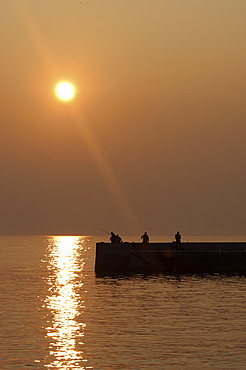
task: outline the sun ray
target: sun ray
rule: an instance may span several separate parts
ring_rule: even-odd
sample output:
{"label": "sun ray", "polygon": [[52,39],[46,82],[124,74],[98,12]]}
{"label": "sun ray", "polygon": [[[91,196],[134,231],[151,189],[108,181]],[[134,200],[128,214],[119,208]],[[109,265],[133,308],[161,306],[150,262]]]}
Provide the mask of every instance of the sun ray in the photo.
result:
{"label": "sun ray", "polygon": [[124,217],[126,225],[131,233],[135,234],[139,229],[139,233],[142,229],[137,217],[126,196],[120,184],[102,150],[94,134],[90,125],[83,117],[82,112],[74,107],[71,107],[70,111],[71,117],[78,130],[79,134],[93,159],[96,166],[110,193],[116,204],[119,213]]}
{"label": "sun ray", "polygon": [[82,133],[84,138],[84,142],[86,143],[89,150],[99,170],[117,205],[122,214],[123,214],[129,229],[134,233],[138,230],[141,230],[140,226],[137,220],[137,218],[125,195],[104,154],[101,149],[99,144],[96,140],[95,136],[90,128],[88,124],[82,126],[83,128]]}
{"label": "sun ray", "polygon": [[[77,108],[69,106],[72,121],[76,126],[82,139],[95,163],[97,168],[110,192],[117,206],[119,211],[124,217],[129,227],[129,229],[135,232],[142,229],[134,212],[127,198],[124,193],[122,188],[103,152],[88,122],[85,121],[80,110],[76,110]],[[22,1],[16,1],[18,11],[24,26],[25,27],[37,51],[44,63],[53,80],[57,79],[60,75],[58,65],[55,60],[41,31],[31,11],[28,7],[27,4]]]}
{"label": "sun ray", "polygon": [[35,49],[45,65],[51,76],[59,76],[58,66],[46,41],[38,25],[36,20],[26,2],[17,0],[15,3],[16,5],[16,10],[19,14],[20,19],[30,38]]}

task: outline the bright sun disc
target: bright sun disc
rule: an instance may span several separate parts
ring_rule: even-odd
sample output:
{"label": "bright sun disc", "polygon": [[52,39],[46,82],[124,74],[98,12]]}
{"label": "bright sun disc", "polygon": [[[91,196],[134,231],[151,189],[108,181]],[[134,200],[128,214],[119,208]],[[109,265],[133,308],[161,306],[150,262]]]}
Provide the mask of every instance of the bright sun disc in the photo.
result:
{"label": "bright sun disc", "polygon": [[66,101],[68,101],[74,98],[75,94],[75,90],[74,85],[69,82],[63,81],[59,83],[58,83],[55,89],[56,96],[61,100]]}

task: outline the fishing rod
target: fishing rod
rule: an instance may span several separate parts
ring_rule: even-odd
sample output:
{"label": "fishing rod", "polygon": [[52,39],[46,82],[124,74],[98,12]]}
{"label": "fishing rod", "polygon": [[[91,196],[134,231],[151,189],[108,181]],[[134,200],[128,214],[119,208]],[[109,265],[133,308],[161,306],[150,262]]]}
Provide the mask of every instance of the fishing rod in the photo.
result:
{"label": "fishing rod", "polygon": [[95,233],[98,238],[99,236],[101,240],[102,239],[103,242],[107,243],[109,241],[107,240],[106,242],[105,238],[106,237],[104,237],[98,234],[100,233],[96,232]]}
{"label": "fishing rod", "polygon": [[96,226],[93,226],[96,228],[100,230],[109,235],[110,235],[112,234]]}

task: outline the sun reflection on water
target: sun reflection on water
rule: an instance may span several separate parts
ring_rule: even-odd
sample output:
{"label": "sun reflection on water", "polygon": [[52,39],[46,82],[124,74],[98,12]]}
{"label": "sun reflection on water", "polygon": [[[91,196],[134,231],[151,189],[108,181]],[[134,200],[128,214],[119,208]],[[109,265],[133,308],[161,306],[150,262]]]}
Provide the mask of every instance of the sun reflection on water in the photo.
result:
{"label": "sun reflection on water", "polygon": [[83,352],[81,348],[85,328],[85,324],[78,321],[78,317],[82,314],[84,306],[84,302],[81,296],[78,292],[83,285],[82,278],[82,274],[84,263],[81,252],[85,246],[85,237],[69,236],[53,236],[48,238],[48,266],[49,274],[48,283],[49,287],[48,289],[49,293],[46,298],[46,306],[53,316],[49,326],[46,327],[47,335],[50,340],[50,358],[52,359],[46,366],[47,368],[66,369],[85,369],[90,368],[85,366],[87,360],[83,358]]}

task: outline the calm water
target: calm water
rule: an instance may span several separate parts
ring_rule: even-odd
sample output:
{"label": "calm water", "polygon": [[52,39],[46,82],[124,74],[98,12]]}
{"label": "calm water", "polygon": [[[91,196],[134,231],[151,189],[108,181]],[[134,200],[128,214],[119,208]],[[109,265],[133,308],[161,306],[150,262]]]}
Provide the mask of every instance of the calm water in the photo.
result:
{"label": "calm water", "polygon": [[94,271],[95,244],[98,238],[76,237],[66,237],[0,237],[0,244],[0,311],[1,322],[0,341],[0,369],[93,369],[112,370],[123,369],[131,370],[154,369],[245,369],[246,355],[246,292],[246,278],[238,276],[185,276],[179,277],[163,276],[120,278],[95,278]]}

